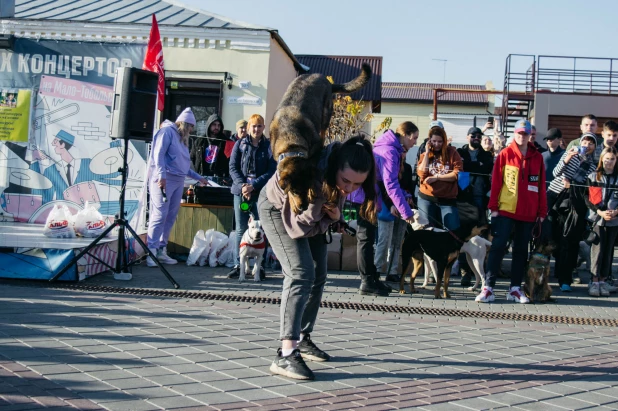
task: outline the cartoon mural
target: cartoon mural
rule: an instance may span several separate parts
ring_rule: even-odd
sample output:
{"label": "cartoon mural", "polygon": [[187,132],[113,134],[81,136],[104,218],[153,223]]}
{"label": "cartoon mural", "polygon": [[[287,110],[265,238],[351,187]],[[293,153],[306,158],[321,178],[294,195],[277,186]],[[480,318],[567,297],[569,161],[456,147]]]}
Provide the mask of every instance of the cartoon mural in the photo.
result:
{"label": "cartoon mural", "polygon": [[[14,52],[2,57],[11,64],[0,73],[0,86],[15,89],[31,89],[33,98],[30,128],[26,144],[0,139],[0,221],[44,223],[50,210],[57,204],[66,204],[74,212],[82,208],[86,201],[99,205],[99,211],[110,222],[119,209],[121,175],[118,170],[122,164],[123,148],[120,141],[113,141],[109,136],[110,113],[113,95],[113,76],[117,66],[141,66],[145,50],[143,46],[136,46],[44,41],[34,42],[19,38],[15,43]],[[137,210],[145,176],[146,164],[144,143],[131,143],[128,151],[129,177],[125,196],[127,216],[131,219]]]}

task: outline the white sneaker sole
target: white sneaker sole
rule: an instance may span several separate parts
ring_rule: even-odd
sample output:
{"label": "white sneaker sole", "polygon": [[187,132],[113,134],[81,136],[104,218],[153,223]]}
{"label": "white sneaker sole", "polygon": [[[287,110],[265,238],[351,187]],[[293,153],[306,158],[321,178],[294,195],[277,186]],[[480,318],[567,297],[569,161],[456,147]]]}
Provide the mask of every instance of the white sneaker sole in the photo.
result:
{"label": "white sneaker sole", "polygon": [[495,296],[493,295],[486,299],[480,298],[476,298],[475,301],[479,303],[485,303],[494,302],[495,298]]}
{"label": "white sneaker sole", "polygon": [[274,374],[283,376],[294,379],[301,380],[310,380],[313,378],[293,373],[278,366],[274,363],[272,363],[270,367],[270,372]]}
{"label": "white sneaker sole", "polygon": [[531,302],[528,300],[523,300],[523,301],[514,297],[509,294],[507,294],[507,301],[511,301],[522,304],[527,304]]}
{"label": "white sneaker sole", "polygon": [[159,260],[161,264],[170,265],[176,265],[178,262],[175,260],[173,260],[173,262],[168,261],[164,260]]}
{"label": "white sneaker sole", "polygon": [[157,267],[157,264],[153,261],[149,259],[146,260],[146,265],[151,268]]}
{"label": "white sneaker sole", "polygon": [[316,362],[325,362],[330,360],[328,359],[324,359],[310,354],[302,353],[301,351],[301,357],[302,355],[303,359],[310,360]]}

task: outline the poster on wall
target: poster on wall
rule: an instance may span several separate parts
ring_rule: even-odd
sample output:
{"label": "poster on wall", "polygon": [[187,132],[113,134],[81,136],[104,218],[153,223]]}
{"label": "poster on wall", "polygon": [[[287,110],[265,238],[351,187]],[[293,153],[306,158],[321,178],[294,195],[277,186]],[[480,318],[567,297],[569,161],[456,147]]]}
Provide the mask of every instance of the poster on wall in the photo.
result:
{"label": "poster on wall", "polygon": [[[130,66],[141,67],[145,52],[145,45],[138,45],[16,39],[13,50],[0,50],[0,90],[18,90],[14,110],[20,107],[23,91],[33,90],[29,99],[25,93],[22,100],[32,100],[28,106],[30,122],[29,127],[11,132],[11,139],[4,138],[0,127],[0,220],[43,224],[52,208],[58,204],[64,204],[74,211],[82,209],[86,201],[94,204],[110,223],[119,208],[121,177],[119,171],[124,153],[122,142],[109,137],[114,75],[117,67]],[[146,170],[146,143],[131,141],[128,152],[129,178],[127,185],[125,209],[130,220],[137,211]]]}
{"label": "poster on wall", "polygon": [[17,142],[28,142],[28,135],[30,118],[31,98],[31,90],[2,89],[0,92],[0,140],[5,140]]}

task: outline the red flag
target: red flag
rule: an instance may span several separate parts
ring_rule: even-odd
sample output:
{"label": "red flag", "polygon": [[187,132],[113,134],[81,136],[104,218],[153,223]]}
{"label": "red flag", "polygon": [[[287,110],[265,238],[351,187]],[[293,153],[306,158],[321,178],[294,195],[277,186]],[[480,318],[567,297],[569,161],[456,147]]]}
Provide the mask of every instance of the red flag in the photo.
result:
{"label": "red flag", "polygon": [[602,187],[589,187],[589,200],[592,204],[597,205],[601,204],[603,201],[603,196]]}
{"label": "red flag", "polygon": [[164,107],[165,89],[165,84],[164,65],[162,45],[156,18],[154,12],[152,15],[152,24],[146,53],[142,69],[152,71],[158,73],[158,110],[163,111]]}

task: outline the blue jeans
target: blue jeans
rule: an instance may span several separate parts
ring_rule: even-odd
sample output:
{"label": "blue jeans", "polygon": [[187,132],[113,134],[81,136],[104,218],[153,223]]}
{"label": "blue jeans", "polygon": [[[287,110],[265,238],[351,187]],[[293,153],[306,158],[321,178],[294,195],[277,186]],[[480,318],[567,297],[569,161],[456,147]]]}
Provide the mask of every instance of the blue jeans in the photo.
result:
{"label": "blue jeans", "polygon": [[493,288],[503,259],[506,252],[506,246],[512,231],[513,231],[511,275],[511,287],[515,286],[520,287],[523,280],[526,265],[528,258],[528,245],[531,239],[534,222],[525,222],[514,220],[510,218],[502,216],[492,217],[491,227],[493,238],[489,254],[485,279],[486,285]]}
{"label": "blue jeans", "polygon": [[[235,266],[240,266],[239,249],[242,237],[244,233],[248,227],[248,223],[250,216],[249,212],[245,212],[240,209],[240,204],[242,203],[242,199],[240,195],[234,195],[234,213],[235,219],[236,241],[234,253],[235,261]],[[254,218],[259,219],[257,204],[255,201],[249,211],[254,214]],[[254,194],[254,198],[258,198]],[[261,261],[265,262],[265,258]]]}
{"label": "blue jeans", "polygon": [[418,208],[428,219],[431,225],[441,228],[438,224],[443,224],[447,229],[452,230],[459,228],[460,224],[459,214],[456,206],[442,205],[427,200],[419,196],[417,203]]}

